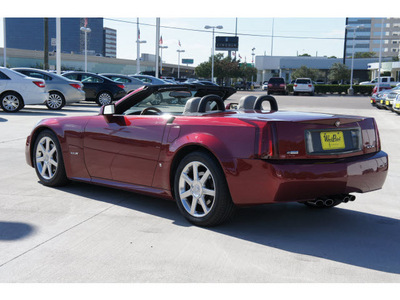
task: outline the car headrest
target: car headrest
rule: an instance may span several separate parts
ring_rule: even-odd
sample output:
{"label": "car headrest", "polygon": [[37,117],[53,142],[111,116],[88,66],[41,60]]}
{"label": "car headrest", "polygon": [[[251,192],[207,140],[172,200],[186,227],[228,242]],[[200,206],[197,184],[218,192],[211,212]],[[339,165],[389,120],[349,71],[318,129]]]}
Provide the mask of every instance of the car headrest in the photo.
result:
{"label": "car headrest", "polygon": [[188,99],[185,105],[184,109],[183,114],[194,113],[198,111],[198,109],[199,103],[201,99],[200,97],[196,97]]}
{"label": "car headrest", "polygon": [[248,96],[244,96],[239,100],[239,104],[238,109],[241,110],[253,110],[254,104],[257,98],[256,96],[250,95],[246,95]]}

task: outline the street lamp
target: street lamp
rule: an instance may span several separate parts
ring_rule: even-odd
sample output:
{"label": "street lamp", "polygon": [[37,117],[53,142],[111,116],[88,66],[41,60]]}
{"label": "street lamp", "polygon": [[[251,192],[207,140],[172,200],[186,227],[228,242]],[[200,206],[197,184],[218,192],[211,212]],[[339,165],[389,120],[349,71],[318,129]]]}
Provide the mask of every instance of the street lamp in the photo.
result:
{"label": "street lamp", "polygon": [[178,50],[180,49],[177,50],[178,54],[178,78],[180,78],[180,53],[182,53],[186,51],[184,50]]}
{"label": "street lamp", "polygon": [[211,26],[207,25],[203,28],[208,29],[212,29],[212,66],[211,81],[214,82],[214,34],[215,28],[219,29],[223,29],[223,26],[221,25],[215,26]]}
{"label": "street lamp", "polygon": [[365,28],[364,27],[363,25],[356,26],[346,25],[345,29],[346,28],[348,30],[353,30],[353,40],[352,53],[351,70],[350,89],[349,87],[348,93],[349,95],[353,95],[354,93],[353,86],[352,88],[353,82],[353,75],[354,59],[355,41],[355,33],[357,29]]}
{"label": "street lamp", "polygon": [[87,27],[81,27],[80,29],[83,33],[84,31],[85,39],[85,72],[87,72],[87,34],[91,32],[91,29]]}
{"label": "street lamp", "polygon": [[161,71],[160,74],[160,78],[162,75],[162,54],[163,50],[162,52],[163,49],[167,49],[168,47],[169,46],[165,46],[159,45],[160,50],[161,49],[161,58],[160,67]]}
{"label": "street lamp", "polygon": [[140,44],[142,43],[146,43],[146,41],[144,40],[140,40],[140,35],[139,22],[139,18],[137,18],[137,41],[136,39],[137,47],[137,68],[136,73],[139,74],[140,72]]}

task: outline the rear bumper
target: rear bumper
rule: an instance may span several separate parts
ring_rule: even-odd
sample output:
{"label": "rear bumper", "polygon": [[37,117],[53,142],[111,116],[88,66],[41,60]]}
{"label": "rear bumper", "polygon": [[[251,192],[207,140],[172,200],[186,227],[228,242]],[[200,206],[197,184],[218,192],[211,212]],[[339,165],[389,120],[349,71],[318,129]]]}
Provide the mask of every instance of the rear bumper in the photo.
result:
{"label": "rear bumper", "polygon": [[237,159],[237,174],[225,173],[233,201],[236,205],[246,205],[311,200],[318,197],[356,192],[361,193],[372,191],[382,188],[386,178],[388,169],[388,156],[384,151],[372,154],[337,160],[301,161],[290,160],[280,161],[267,161],[252,159]]}

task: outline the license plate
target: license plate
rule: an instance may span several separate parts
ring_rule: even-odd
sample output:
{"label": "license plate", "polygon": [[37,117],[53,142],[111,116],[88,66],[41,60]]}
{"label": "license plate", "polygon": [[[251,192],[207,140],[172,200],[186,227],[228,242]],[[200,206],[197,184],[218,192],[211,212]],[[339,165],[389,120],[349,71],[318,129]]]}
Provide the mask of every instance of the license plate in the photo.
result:
{"label": "license plate", "polygon": [[326,132],[321,132],[320,135],[322,147],[323,150],[329,150],[344,149],[345,147],[344,136],[342,131],[330,131]]}
{"label": "license plate", "polygon": [[389,101],[385,101],[387,102],[384,104],[389,105]]}
{"label": "license plate", "polygon": [[383,104],[384,102],[384,100],[381,100],[380,103]]}
{"label": "license plate", "polygon": [[371,100],[371,103],[373,103],[373,100]]}
{"label": "license plate", "polygon": [[395,106],[395,108],[400,108],[400,103],[397,103]]}

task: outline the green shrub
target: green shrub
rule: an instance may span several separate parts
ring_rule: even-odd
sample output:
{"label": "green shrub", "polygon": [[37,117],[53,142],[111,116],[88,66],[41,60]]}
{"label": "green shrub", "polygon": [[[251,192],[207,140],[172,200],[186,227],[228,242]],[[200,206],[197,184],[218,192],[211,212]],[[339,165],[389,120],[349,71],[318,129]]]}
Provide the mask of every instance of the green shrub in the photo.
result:
{"label": "green shrub", "polygon": [[[350,87],[350,85],[340,85],[326,84],[322,85],[318,84],[319,85],[314,85],[315,89],[315,94],[347,94]],[[369,95],[372,93],[372,90],[374,86],[358,85],[353,85],[354,94]],[[288,84],[287,86],[289,93],[293,93],[293,84]]]}

